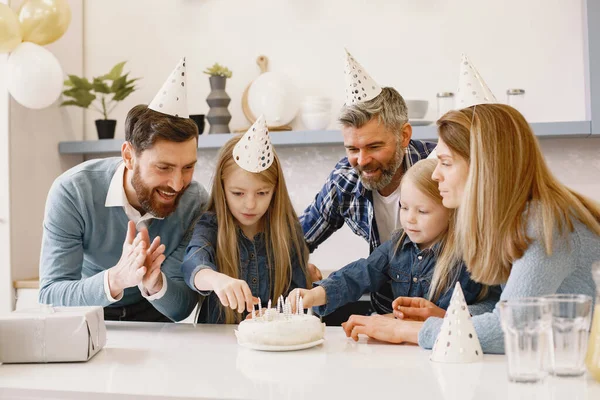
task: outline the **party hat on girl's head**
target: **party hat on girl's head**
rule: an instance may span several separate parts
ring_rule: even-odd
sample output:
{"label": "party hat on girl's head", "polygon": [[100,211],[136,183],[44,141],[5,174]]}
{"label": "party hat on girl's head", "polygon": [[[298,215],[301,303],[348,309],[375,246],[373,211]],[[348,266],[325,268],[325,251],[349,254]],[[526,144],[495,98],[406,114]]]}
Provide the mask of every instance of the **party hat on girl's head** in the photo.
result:
{"label": "party hat on girl's head", "polygon": [[346,81],[346,106],[371,100],[376,97],[381,93],[382,89],[370,76],[366,71],[353,57],[346,49],[345,79]]}
{"label": "party hat on girl's head", "polygon": [[483,357],[481,346],[473,325],[469,311],[459,282],[457,282],[439,334],[434,345],[430,359],[432,361],[446,363],[467,363],[480,361]]}
{"label": "party hat on girl's head", "polygon": [[497,100],[475,67],[470,61],[467,56],[463,53],[460,67],[459,86],[456,101],[456,108],[461,109],[475,105],[489,103],[497,103]]}
{"label": "party hat on girl's head", "polygon": [[274,154],[265,118],[261,115],[239,141],[235,146],[233,150],[234,161],[242,168],[250,172],[257,173],[267,169],[273,164]]}
{"label": "party hat on girl's head", "polygon": [[186,76],[186,67],[185,58],[182,58],[177,65],[154,98],[148,107],[153,110],[162,113],[183,118],[189,118],[187,99]]}

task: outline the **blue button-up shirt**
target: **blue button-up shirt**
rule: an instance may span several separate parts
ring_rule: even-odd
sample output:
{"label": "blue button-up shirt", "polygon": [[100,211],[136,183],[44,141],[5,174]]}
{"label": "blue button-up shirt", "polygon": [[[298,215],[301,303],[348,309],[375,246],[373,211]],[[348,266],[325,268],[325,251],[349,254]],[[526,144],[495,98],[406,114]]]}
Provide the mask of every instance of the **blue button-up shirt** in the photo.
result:
{"label": "blue button-up shirt", "polygon": [[[439,251],[440,242],[430,248],[422,250],[406,236],[401,238],[401,232],[395,232],[391,239],[375,249],[368,258],[355,261],[330,275],[327,279],[315,282],[313,286],[321,286],[325,289],[327,297],[327,304],[314,308],[319,315],[326,315],[349,302],[356,301],[365,293],[376,291],[384,284],[390,280],[394,299],[401,296],[408,297],[428,297],[433,274]],[[434,303],[444,309],[448,307],[456,281],[460,282],[467,304],[474,303],[483,286],[471,280],[464,264],[455,267],[455,278],[450,283],[447,289]],[[402,243],[397,250],[397,242],[402,239]]]}
{"label": "blue button-up shirt", "polygon": [[[223,323],[224,319],[219,300],[215,293],[210,291],[199,291],[194,284],[194,278],[201,269],[211,269],[215,271],[219,271],[216,261],[216,249],[218,225],[215,213],[206,212],[202,215],[197,223],[192,237],[187,248],[182,268],[184,279],[190,288],[205,296],[202,303],[198,323]],[[260,298],[263,307],[267,306],[269,299],[276,301],[273,297],[271,281],[274,272],[267,256],[267,249],[264,233],[260,232],[251,239],[246,237],[240,228],[236,226],[239,256],[239,265],[238,278],[247,282],[253,296]],[[284,296],[296,287],[305,288],[307,283],[303,269],[294,253],[293,253],[291,258],[292,266],[291,283]]]}

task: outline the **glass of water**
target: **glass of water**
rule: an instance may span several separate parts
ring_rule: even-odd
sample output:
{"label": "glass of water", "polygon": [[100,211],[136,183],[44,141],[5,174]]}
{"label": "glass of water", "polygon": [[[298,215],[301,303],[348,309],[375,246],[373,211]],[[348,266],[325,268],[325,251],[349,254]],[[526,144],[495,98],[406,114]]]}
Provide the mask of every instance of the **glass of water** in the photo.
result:
{"label": "glass of water", "polygon": [[557,376],[582,376],[585,371],[585,358],[587,350],[592,311],[592,300],[590,296],[574,294],[557,294],[543,297],[550,302],[552,317],[552,338],[553,350],[551,360],[551,373]]}
{"label": "glass of water", "polygon": [[534,383],[542,381],[547,374],[545,366],[548,361],[551,337],[551,312],[549,300],[543,298],[521,298],[501,301],[498,304],[502,329],[504,334],[505,349],[508,365],[508,377],[510,381],[522,383]]}

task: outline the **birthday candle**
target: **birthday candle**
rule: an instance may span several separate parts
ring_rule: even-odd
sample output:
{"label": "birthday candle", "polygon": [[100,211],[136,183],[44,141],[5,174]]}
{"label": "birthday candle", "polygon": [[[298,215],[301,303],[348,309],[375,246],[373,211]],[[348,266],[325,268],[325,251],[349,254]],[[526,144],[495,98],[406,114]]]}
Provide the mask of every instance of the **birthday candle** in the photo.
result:
{"label": "birthday candle", "polygon": [[300,298],[299,303],[299,307],[298,314],[304,314],[304,311],[303,300],[304,299]]}
{"label": "birthday candle", "polygon": [[262,311],[261,300],[259,296],[258,301],[258,311],[259,317],[262,316]]}
{"label": "birthday candle", "polygon": [[299,304],[300,296],[300,292],[299,289],[296,293],[296,305],[295,303],[296,309],[296,314],[300,313],[299,312]]}
{"label": "birthday candle", "polygon": [[272,303],[270,298],[268,302],[267,315],[267,320],[271,320],[271,309]]}

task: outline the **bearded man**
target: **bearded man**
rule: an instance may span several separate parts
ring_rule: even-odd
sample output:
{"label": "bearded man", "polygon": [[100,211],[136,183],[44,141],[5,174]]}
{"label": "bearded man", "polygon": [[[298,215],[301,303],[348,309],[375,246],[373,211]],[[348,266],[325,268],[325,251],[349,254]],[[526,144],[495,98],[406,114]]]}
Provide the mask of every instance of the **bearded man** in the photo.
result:
{"label": "bearded man", "polygon": [[[348,92],[346,103],[341,112],[339,119],[347,156],[338,162],[322,188],[300,218],[307,244],[311,253],[332,234],[346,223],[353,232],[369,242],[371,252],[382,243],[390,239],[392,233],[400,227],[399,213],[400,181],[405,171],[418,161],[427,157],[435,147],[435,143],[411,140],[412,128],[408,120],[407,106],[401,95],[391,87],[378,88],[373,81],[368,87],[375,89],[373,95],[355,98],[355,92]],[[371,308],[366,310],[356,304],[343,307],[323,319],[330,325],[338,325],[346,320],[350,314],[376,312],[380,314],[392,313],[391,304],[393,300],[390,284],[371,294]],[[353,68],[351,63],[350,71],[361,70],[360,66]],[[313,265],[309,265],[312,271],[319,270]]]}
{"label": "bearded man", "polygon": [[45,212],[40,263],[40,303],[62,306],[103,306],[106,320],[148,321],[162,322],[177,321],[187,318],[197,303],[197,295],[182,281],[181,264],[196,221],[208,201],[208,192],[192,178],[197,159],[198,127],[188,116],[184,89],[186,61],[182,60],[150,106],[138,105],[129,111],[125,125],[125,139],[118,157],[87,161],[67,171],[55,180],[49,192]]}

